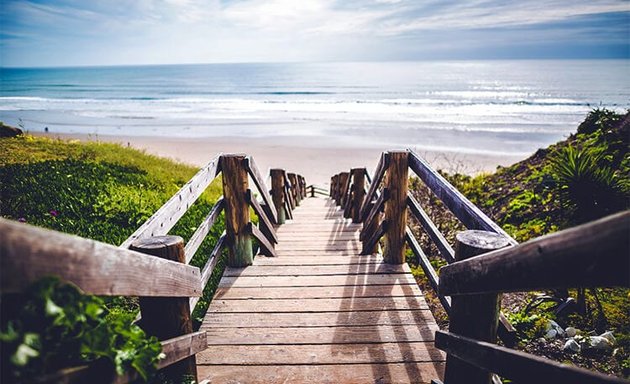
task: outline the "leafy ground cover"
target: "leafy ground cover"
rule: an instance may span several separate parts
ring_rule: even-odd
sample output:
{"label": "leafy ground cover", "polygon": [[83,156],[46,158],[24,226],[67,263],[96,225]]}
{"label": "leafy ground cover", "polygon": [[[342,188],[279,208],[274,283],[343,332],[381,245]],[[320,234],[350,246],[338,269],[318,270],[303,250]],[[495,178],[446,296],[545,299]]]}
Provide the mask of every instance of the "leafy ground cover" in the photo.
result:
{"label": "leafy ground cover", "polygon": [[[445,177],[485,213],[519,242],[590,221],[630,207],[630,114],[623,115],[604,109],[596,109],[591,112],[573,135],[547,148],[539,150],[530,158],[505,168],[499,167],[495,173],[474,176],[442,173]],[[630,377],[630,290],[621,288],[589,289],[577,288],[566,291],[518,293],[504,295],[502,306],[519,332],[520,342],[518,348],[557,360],[624,377]],[[585,335],[598,334],[610,329],[618,340],[613,351],[585,354],[573,354],[563,351],[559,340],[551,342],[542,341],[549,320],[556,321],[565,327],[570,326],[577,328]],[[452,245],[455,234],[465,228],[418,179],[413,179],[410,189]],[[529,310],[526,306],[540,294],[562,297],[569,296],[577,300],[576,313],[556,316],[550,303]],[[448,319],[419,267],[412,268],[440,325],[447,328]],[[414,230],[435,268],[445,264],[429,238],[416,223]]]}
{"label": "leafy ground cover", "polygon": [[[23,135],[15,138],[0,138],[0,216],[10,219],[94,239],[115,245],[120,244],[130,235],[197,172],[196,168],[115,144],[91,142],[66,141]],[[191,236],[221,194],[221,181],[217,178],[172,230],[170,234],[182,236],[186,240]],[[136,298],[115,297],[103,299],[112,325],[118,317],[133,318],[138,310]],[[214,293],[224,267],[223,256],[193,314],[196,323],[200,322]],[[191,262],[195,266],[203,267],[224,226],[222,216]],[[5,331],[9,318],[3,314],[2,327]]]}

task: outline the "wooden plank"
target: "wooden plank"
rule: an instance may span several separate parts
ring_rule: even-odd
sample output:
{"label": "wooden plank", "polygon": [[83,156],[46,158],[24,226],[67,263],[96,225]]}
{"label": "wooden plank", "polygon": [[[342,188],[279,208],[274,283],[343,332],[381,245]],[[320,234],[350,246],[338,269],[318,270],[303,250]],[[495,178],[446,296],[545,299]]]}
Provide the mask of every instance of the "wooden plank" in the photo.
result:
{"label": "wooden plank", "polygon": [[198,227],[188,241],[185,247],[186,263],[187,265],[193,257],[200,246],[205,239],[224,207],[224,200],[222,196],[214,205],[206,217]]}
{"label": "wooden plank", "polygon": [[288,346],[266,345],[218,345],[197,354],[198,364],[205,365],[239,364],[243,365],[278,364],[304,365],[311,364],[348,364],[371,363],[395,363],[443,361],[443,354],[433,346],[433,342],[410,342],[406,343],[380,343],[321,345],[296,345]]}
{"label": "wooden plank", "polygon": [[356,256],[359,254],[354,250],[334,251],[316,250],[304,250],[299,252],[291,251],[280,251],[276,250],[278,257],[292,257],[309,258],[323,256],[332,256],[347,257]]}
{"label": "wooden plank", "polygon": [[276,208],[274,204],[273,200],[269,194],[268,188],[265,183],[264,179],[261,175],[259,170],[254,161],[253,157],[247,156],[245,159],[245,166],[253,181],[261,195],[265,203],[265,211],[270,220],[274,223],[278,223],[278,219],[276,213]]}
{"label": "wooden plank", "polygon": [[158,370],[164,368],[184,359],[194,355],[206,349],[207,347],[206,339],[207,337],[206,332],[202,331],[195,332],[170,339],[161,342],[162,350],[166,357],[158,362]]}
{"label": "wooden plank", "polygon": [[[371,209],[367,215],[367,217],[362,218],[364,223],[363,228],[369,227],[369,226],[373,221],[377,215],[383,211],[385,203],[389,198],[389,190],[386,188],[384,188],[378,197],[375,203],[373,204]],[[361,233],[363,236],[363,231]]]}
{"label": "wooden plank", "polygon": [[211,313],[207,314],[200,328],[204,329],[211,327],[236,328],[294,327],[367,326],[392,325],[413,325],[424,324],[432,327],[435,323],[430,310],[416,310],[412,311],[373,311],[345,312],[287,313],[223,313],[219,316]]}
{"label": "wooden plank", "polygon": [[251,222],[247,225],[247,231],[255,238],[256,238],[261,249],[260,253],[266,256],[277,257],[276,251],[273,246],[264,234],[260,230],[260,229]]}
{"label": "wooden plank", "polygon": [[147,296],[188,297],[201,295],[202,291],[199,268],[161,259],[96,241],[6,220],[0,219],[0,289],[2,293],[18,292],[29,286],[33,282],[45,276],[55,275],[76,285],[85,292],[100,295]]}
{"label": "wooden plank", "polygon": [[208,164],[203,167],[174,195],[143,224],[128,238],[119,246],[122,248],[128,248],[134,240],[153,236],[166,235],[186,212],[190,206],[194,203],[216,177],[220,170],[220,155],[212,159]]}
{"label": "wooden plank", "polygon": [[375,297],[412,297],[421,296],[422,294],[417,285],[374,285],[370,286],[343,286],[321,287],[312,287],[305,289],[298,287],[275,287],[269,290],[262,290],[257,287],[219,287],[215,294],[215,300],[221,299],[226,300],[271,299],[275,299],[290,298],[288,299],[303,298],[307,299],[314,298],[330,299],[341,298],[352,298]]}
{"label": "wooden plank", "polygon": [[386,233],[388,226],[389,222],[383,219],[380,224],[376,231],[374,232],[370,238],[365,240],[362,246],[361,254],[364,255],[373,253],[373,252],[381,238]]}
{"label": "wooden plank", "polygon": [[219,315],[222,313],[253,313],[300,312],[302,313],[334,311],[341,312],[370,311],[377,310],[409,310],[428,309],[426,302],[415,298],[405,297],[392,298],[388,297],[374,298],[353,298],[335,299],[330,298],[316,299],[285,299],[235,300],[214,300],[207,313],[215,313]]}
{"label": "wooden plank", "polygon": [[623,379],[556,362],[551,360],[493,344],[472,339],[442,331],[437,331],[435,342],[436,347],[446,351],[456,357],[486,370],[518,382],[529,383],[549,383],[614,384],[628,383]]}
{"label": "wooden plank", "polygon": [[441,377],[445,365],[441,362],[419,362],[421,363],[391,364],[313,365],[291,365],[275,366],[261,365],[255,366],[233,365],[215,366],[202,365],[198,366],[199,377],[208,379],[213,384],[234,383],[234,377],[238,377],[242,383],[269,384],[302,383],[377,383],[381,384],[396,383],[430,384],[432,378]]}
{"label": "wooden plank", "polygon": [[408,161],[409,153],[406,151],[393,151],[388,153],[389,159],[389,165],[387,168],[385,180],[385,187],[389,192],[389,199],[385,202],[383,220],[387,224],[383,241],[383,256],[388,263],[397,264],[401,264],[405,262],[405,231],[407,224],[407,206],[408,184]]}
{"label": "wooden plank", "polygon": [[409,149],[409,166],[412,170],[425,184],[449,209],[468,229],[480,229],[500,234],[509,239],[511,244],[515,245],[518,243],[513,239],[486,215],[463,195],[442,176],[428,165],[428,163],[414,152]]}
{"label": "wooden plank", "polygon": [[630,211],[626,211],[593,222],[538,238],[514,247],[498,250],[441,268],[440,292],[447,295],[493,292],[526,291],[559,287],[586,286],[630,286],[630,243],[627,236],[630,231]]}
{"label": "wooden plank", "polygon": [[438,328],[433,325],[392,325],[388,326],[364,326],[342,327],[318,327],[308,328],[304,327],[268,328],[207,328],[208,345],[259,345],[263,344],[272,345],[326,344],[378,343],[387,342],[406,342],[433,341],[435,332]]}
{"label": "wooden plank", "polygon": [[[202,286],[204,290],[211,276],[225,246],[226,233],[225,230],[215,245],[201,273]],[[194,309],[199,299],[199,297],[191,297],[189,303],[191,310],[195,310]]]}
{"label": "wooden plank", "polygon": [[363,256],[323,256],[307,258],[301,258],[297,259],[292,257],[269,258],[261,256],[257,256],[254,261],[254,265],[259,266],[308,266],[331,265],[342,265],[367,264],[378,264],[383,262],[382,256],[377,255],[367,255]]}
{"label": "wooden plank", "polygon": [[453,249],[433,222],[414,197],[409,192],[408,197],[408,207],[414,216],[422,226],[435,245],[442,256],[448,263],[452,263],[455,261],[454,257],[455,253]]}
{"label": "wooden plank", "polygon": [[361,217],[365,217],[367,214],[367,208],[374,198],[375,194],[380,186],[383,177],[388,166],[389,158],[387,152],[383,152],[380,159],[378,164],[374,172],[374,177],[371,183],[367,193],[363,204],[361,210]]}
{"label": "wooden plank", "polygon": [[334,276],[297,276],[249,277],[233,277],[227,276],[222,278],[219,286],[224,287],[228,286],[241,287],[276,287],[287,286],[300,287],[323,286],[342,286],[349,285],[351,286],[403,284],[417,284],[410,274],[368,274],[366,275]]}
{"label": "wooden plank", "polygon": [[314,266],[307,268],[303,266],[252,266],[244,268],[227,268],[222,276],[306,276],[347,275],[379,273],[381,274],[396,273],[405,273],[409,270],[401,265],[394,265],[382,263],[380,264],[364,264],[342,265]]}
{"label": "wooden plank", "polygon": [[248,189],[246,192],[246,200],[253,209],[255,213],[259,219],[259,225],[261,226],[261,230],[269,240],[277,244],[278,242],[278,238],[275,232],[273,224],[269,220],[267,214],[256,199],[252,194],[251,190]]}

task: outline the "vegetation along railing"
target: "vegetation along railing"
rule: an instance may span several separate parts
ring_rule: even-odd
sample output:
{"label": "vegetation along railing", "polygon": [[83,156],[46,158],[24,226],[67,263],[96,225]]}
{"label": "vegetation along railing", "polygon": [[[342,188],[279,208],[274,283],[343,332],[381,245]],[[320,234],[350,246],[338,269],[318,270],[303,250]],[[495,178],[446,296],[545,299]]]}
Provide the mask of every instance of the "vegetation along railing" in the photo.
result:
{"label": "vegetation along railing", "polygon": [[[596,222],[536,239],[520,245],[506,233],[413,151],[383,152],[371,179],[365,168],[354,169],[334,175],[331,179],[330,195],[344,210],[345,217],[364,225],[360,235],[363,254],[377,253],[382,242],[383,259],[388,263],[400,264],[405,262],[405,243],[410,248],[449,317],[449,332],[437,331],[435,345],[447,353],[445,380],[446,384],[500,382],[493,372],[518,382],[565,383],[620,383],[624,380],[565,365],[496,345],[497,335],[510,347],[515,341],[515,331],[500,311],[500,292],[579,286],[630,286],[630,266],[628,234],[630,227],[630,210]],[[419,203],[408,191],[408,172],[410,168],[468,230],[457,234],[455,247],[451,246]],[[407,223],[407,210],[417,220],[436,247],[440,255],[448,264],[437,273]]]}
{"label": "vegetation along railing", "polygon": [[[119,247],[7,220],[0,219],[0,294],[19,293],[32,283],[45,276],[54,275],[74,284],[86,293],[108,296],[138,296],[140,300],[141,326],[147,334],[155,336],[160,340],[166,357],[159,362],[158,368],[176,383],[184,374],[196,378],[195,354],[206,348],[206,332],[194,332],[190,312],[197,304],[224,249],[227,249],[226,265],[233,267],[240,267],[252,264],[254,255],[253,238],[258,244],[262,255],[275,256],[275,245],[278,241],[274,228],[292,215],[292,210],[306,195],[307,189],[304,177],[278,169],[271,170],[272,188],[268,189],[253,159],[243,155],[219,155],[205,166],[126,240]],[[222,174],[223,196],[214,205],[185,245],[182,238],[167,234],[219,174]],[[69,369],[50,377],[47,382],[85,382],[99,376],[99,381],[123,383],[135,380],[135,375],[116,376],[111,372],[98,372],[98,367],[93,365]],[[201,269],[188,265],[223,211],[225,215],[225,230],[216,243],[206,263]],[[253,181],[261,201],[249,187],[249,179]],[[258,225],[254,224],[250,217],[250,208],[258,218]]]}

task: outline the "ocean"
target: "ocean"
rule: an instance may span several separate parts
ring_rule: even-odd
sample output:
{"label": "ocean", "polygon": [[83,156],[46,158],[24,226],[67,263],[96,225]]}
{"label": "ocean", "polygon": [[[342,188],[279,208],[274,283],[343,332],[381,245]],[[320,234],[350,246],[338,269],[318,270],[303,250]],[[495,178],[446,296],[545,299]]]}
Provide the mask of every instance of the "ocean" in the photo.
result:
{"label": "ocean", "polygon": [[525,155],[568,136],[594,107],[602,107],[623,111],[630,108],[630,60],[518,61],[391,62],[357,63],[224,64],[59,68],[0,68],[0,120],[32,132],[75,133],[98,135],[127,135],[189,137],[215,136],[268,137],[273,135],[310,137],[315,136],[366,146],[385,146],[470,153]]}

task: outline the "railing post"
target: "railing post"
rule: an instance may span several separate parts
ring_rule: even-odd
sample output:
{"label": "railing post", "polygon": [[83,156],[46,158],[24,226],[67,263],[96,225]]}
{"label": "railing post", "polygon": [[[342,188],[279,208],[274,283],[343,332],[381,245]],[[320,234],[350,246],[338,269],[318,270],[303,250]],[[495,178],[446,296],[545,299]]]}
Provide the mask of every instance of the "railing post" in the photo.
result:
{"label": "railing post", "polygon": [[[165,340],[191,333],[193,329],[189,301],[187,297],[176,298],[156,297],[139,297],[141,316],[141,325],[147,334],[156,337],[160,340]],[[139,252],[168,260],[185,263],[184,243],[182,238],[178,236],[156,236],[134,241],[130,246],[130,249]],[[194,355],[164,368],[161,372],[173,382],[183,382],[183,376],[197,380],[196,363]]]}
{"label": "railing post", "polygon": [[385,187],[389,192],[389,199],[385,202],[384,215],[384,220],[387,221],[387,229],[385,236],[383,255],[386,262],[390,264],[403,264],[405,261],[405,231],[407,224],[407,203],[408,181],[408,157],[409,153],[406,151],[395,151],[393,152],[388,152],[389,161],[389,165],[386,171],[385,182]]}
{"label": "railing post", "polygon": [[342,172],[339,174],[338,183],[338,194],[337,205],[342,207],[343,208],[344,207],[345,197],[345,191],[344,189],[347,183],[349,175],[349,172]]}
{"label": "railing post", "polygon": [[300,205],[301,197],[300,186],[297,179],[297,175],[294,173],[288,173],[287,175],[292,187],[291,189],[291,193],[295,202],[295,206],[299,206]]}
{"label": "railing post", "polygon": [[311,197],[313,197],[314,199],[315,195],[315,186],[313,185],[311,185],[311,189],[310,194],[311,192]]}
{"label": "railing post", "polygon": [[332,198],[334,198],[334,187],[336,174],[335,176],[334,174],[331,178],[330,182],[329,195]]}
{"label": "railing post", "polygon": [[333,176],[333,182],[331,187],[332,193],[332,197],[335,202],[335,204],[338,199],[338,194],[339,174],[337,174]]}
{"label": "railing post", "polygon": [[227,265],[231,267],[243,267],[253,264],[253,250],[251,236],[247,230],[250,220],[249,207],[246,200],[246,192],[248,188],[248,175],[244,166],[245,156],[241,155],[223,155],[221,158],[223,189],[223,194],[226,202],[225,211],[226,241],[229,249],[227,261]]}
{"label": "railing post", "polygon": [[352,188],[353,190],[353,198],[351,202],[351,215],[353,223],[361,223],[361,207],[363,203],[365,196],[365,182],[366,168],[357,168],[352,170],[353,184]]}
{"label": "railing post", "polygon": [[[496,343],[497,331],[500,308],[500,294],[490,294],[452,296],[451,306],[449,331],[455,334],[487,342]],[[510,244],[508,239],[496,233],[476,230],[471,230],[457,233],[456,238],[455,261],[460,261],[494,250],[506,247]],[[450,355],[447,355],[444,384],[490,384],[492,375],[486,371]]]}
{"label": "railing post", "polygon": [[284,196],[284,191],[285,185],[284,181],[285,177],[284,173],[285,171],[281,169],[271,169],[270,172],[271,176],[272,188],[271,193],[273,202],[275,206],[277,211],[278,221],[278,225],[284,224],[286,220],[286,214]]}

